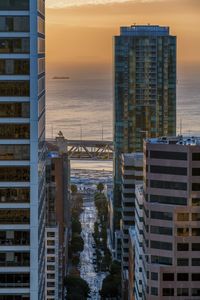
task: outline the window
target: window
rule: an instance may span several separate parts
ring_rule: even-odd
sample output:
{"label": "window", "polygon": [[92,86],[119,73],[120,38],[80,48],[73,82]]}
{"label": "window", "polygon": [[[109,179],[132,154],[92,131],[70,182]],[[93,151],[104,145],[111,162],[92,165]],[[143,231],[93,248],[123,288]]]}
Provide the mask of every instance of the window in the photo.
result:
{"label": "window", "polygon": [[192,206],[200,206],[200,198],[192,198]]}
{"label": "window", "polygon": [[150,230],[152,234],[168,235],[172,235],[172,228],[167,227],[151,226]]}
{"label": "window", "polygon": [[1,288],[10,288],[8,287],[14,288],[12,287],[19,288],[25,287],[24,288],[30,287],[30,275],[27,273],[6,273],[2,274],[1,272],[0,277],[0,284]]}
{"label": "window", "polygon": [[151,295],[159,296],[158,295],[158,288],[154,287],[151,287]]}
{"label": "window", "polygon": [[177,281],[188,281],[189,279],[189,274],[187,273],[177,273]]}
{"label": "window", "polygon": [[189,244],[187,243],[178,243],[177,246],[177,250],[180,251],[189,251]]}
{"label": "window", "polygon": [[200,183],[192,183],[192,191],[200,191]]}
{"label": "window", "polygon": [[177,228],[177,236],[185,236],[183,237],[189,236],[189,228]]}
{"label": "window", "polygon": [[30,202],[30,192],[29,188],[0,188],[0,202],[5,203],[3,202],[12,203],[26,203]]}
{"label": "window", "polygon": [[173,182],[165,181],[155,180],[151,180],[150,183],[150,187],[153,188],[165,189],[182,190],[187,190],[187,183],[183,182]]}
{"label": "window", "polygon": [[55,249],[52,248],[48,248],[47,250],[47,254],[55,254]]}
{"label": "window", "polygon": [[200,258],[192,258],[192,266],[200,266]]}
{"label": "window", "polygon": [[157,281],[158,279],[158,273],[154,272],[151,272],[151,280],[153,280]]}
{"label": "window", "polygon": [[30,137],[30,125],[28,124],[14,124],[8,123],[10,124],[5,124],[1,123],[0,126],[0,139],[29,139]]}
{"label": "window", "polygon": [[200,243],[192,243],[192,251],[200,251]]}
{"label": "window", "polygon": [[200,228],[192,228],[192,236],[200,236]]}
{"label": "window", "polygon": [[193,273],[192,276],[192,281],[200,281],[200,273]]}
{"label": "window", "polygon": [[189,221],[189,214],[187,213],[178,213],[177,216],[177,221]]}
{"label": "window", "polygon": [[192,296],[200,296],[200,288],[192,288]]}
{"label": "window", "polygon": [[55,232],[47,232],[47,237],[53,238],[54,236],[55,238]]}
{"label": "window", "polygon": [[3,0],[5,1],[0,1],[0,10],[29,10],[29,0]]}
{"label": "window", "polygon": [[174,281],[174,273],[163,273],[163,281]]}
{"label": "window", "polygon": [[21,102],[15,103],[17,102],[0,102],[0,118],[21,118],[19,117],[25,118],[29,118],[30,112],[30,104],[27,102]]}
{"label": "window", "polygon": [[44,53],[45,51],[45,39],[41,38],[38,38],[38,52],[40,53]]}
{"label": "window", "polygon": [[55,274],[53,274],[49,273],[48,275],[47,273],[47,279],[54,279],[55,278]]}
{"label": "window", "polygon": [[192,160],[195,161],[200,161],[200,153],[193,153],[192,156]]}
{"label": "window", "polygon": [[177,261],[177,265],[180,266],[188,266],[189,264],[189,259],[187,258],[178,258]]}
{"label": "window", "polygon": [[1,268],[3,266],[7,267],[10,266],[29,266],[30,264],[30,253],[26,252],[14,252],[10,251],[8,252],[1,252],[0,260],[0,264]]}
{"label": "window", "polygon": [[178,160],[187,160],[187,153],[177,152],[158,151],[150,151],[150,158],[161,159]]}
{"label": "window", "polygon": [[183,175],[187,176],[187,168],[179,167],[175,167],[161,166],[151,165],[150,167],[150,171],[151,173],[164,174]]}
{"label": "window", "polygon": [[172,249],[172,243],[167,242],[155,241],[151,241],[151,248],[156,249],[167,250],[171,251]]}
{"label": "window", "polygon": [[151,258],[151,263],[154,264],[159,264],[168,265],[172,265],[172,258],[170,257],[156,256],[152,255]]}
{"label": "window", "polygon": [[152,219],[167,220],[172,220],[173,218],[173,214],[170,212],[163,212],[155,211],[151,211],[151,217]]}
{"label": "window", "polygon": [[22,97],[29,97],[30,95],[30,82],[28,81],[0,81],[0,93],[1,97]]}
{"label": "window", "polygon": [[200,221],[200,213],[192,213],[192,221]]}
{"label": "window", "polygon": [[30,71],[29,62],[29,60],[25,59],[0,59],[0,75],[29,75]]}
{"label": "window", "polygon": [[30,50],[29,38],[0,38],[0,52],[1,54],[12,53],[22,53],[27,54],[31,51]]}
{"label": "window", "polygon": [[163,296],[174,296],[174,289],[172,288],[163,288]]}
{"label": "window", "polygon": [[0,32],[28,32],[29,30],[29,17],[27,16],[0,16]]}
{"label": "window", "polygon": [[20,167],[22,166],[15,167],[5,166],[1,166],[0,169],[0,181],[3,182],[10,182],[8,181],[15,182],[26,182],[30,181],[30,167]]}
{"label": "window", "polygon": [[152,203],[156,203],[176,205],[187,205],[187,198],[179,197],[164,196],[158,195],[150,195],[150,202]]}
{"label": "window", "polygon": [[187,288],[177,288],[177,296],[189,296],[189,289]]}
{"label": "window", "polygon": [[200,168],[193,168],[192,171],[192,176],[200,176]]}
{"label": "window", "polygon": [[30,245],[30,232],[25,230],[23,231],[11,230],[1,231],[0,229],[0,245],[3,246],[10,246],[21,245],[19,246],[27,245],[25,246]]}
{"label": "window", "polygon": [[29,224],[30,220],[30,213],[29,209],[14,209],[16,210],[10,209],[1,209],[0,212],[0,224]]}
{"label": "window", "polygon": [[30,158],[30,146],[28,145],[0,145],[0,160],[29,160]]}

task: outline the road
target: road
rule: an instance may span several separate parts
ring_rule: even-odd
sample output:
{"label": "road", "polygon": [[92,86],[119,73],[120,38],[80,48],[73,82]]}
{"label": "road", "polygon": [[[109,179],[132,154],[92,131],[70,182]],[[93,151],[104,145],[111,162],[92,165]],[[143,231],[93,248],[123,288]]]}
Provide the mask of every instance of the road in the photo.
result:
{"label": "road", "polygon": [[80,221],[82,226],[82,231],[81,235],[84,240],[84,249],[80,256],[80,273],[81,277],[87,281],[90,287],[91,291],[91,295],[90,295],[92,300],[100,300],[99,291],[101,288],[103,279],[106,275],[104,272],[98,273],[95,270],[95,244],[92,235],[94,231],[94,224],[97,218],[97,214],[93,199],[94,195],[90,193],[90,195],[84,197],[84,207],[83,205],[84,210],[80,217]]}

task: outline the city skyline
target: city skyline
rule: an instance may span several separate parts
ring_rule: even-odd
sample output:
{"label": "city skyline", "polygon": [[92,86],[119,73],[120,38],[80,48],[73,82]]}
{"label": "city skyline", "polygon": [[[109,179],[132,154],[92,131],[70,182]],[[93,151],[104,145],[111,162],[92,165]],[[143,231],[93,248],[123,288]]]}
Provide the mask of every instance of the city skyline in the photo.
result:
{"label": "city skyline", "polygon": [[[168,1],[165,0],[161,1],[128,1],[121,3],[110,3],[102,5],[85,5],[57,8],[50,8],[47,1],[47,18],[46,22],[47,36],[47,64],[48,70],[63,70],[86,66],[90,67],[98,65],[109,67],[111,70],[112,58],[112,46],[113,48],[112,36],[119,34],[119,27],[123,25],[128,26],[132,24],[154,24],[170,26],[172,33],[178,36],[178,60],[179,68],[186,64],[199,64],[200,62],[198,51],[200,43],[198,36],[198,29],[200,25],[198,10],[200,3],[195,0],[182,0]],[[55,55],[59,49],[63,49],[62,53]],[[77,4],[77,1],[69,1],[69,6],[73,3]],[[190,55],[188,55],[188,44],[189,50]],[[62,35],[62,39],[57,38]]]}

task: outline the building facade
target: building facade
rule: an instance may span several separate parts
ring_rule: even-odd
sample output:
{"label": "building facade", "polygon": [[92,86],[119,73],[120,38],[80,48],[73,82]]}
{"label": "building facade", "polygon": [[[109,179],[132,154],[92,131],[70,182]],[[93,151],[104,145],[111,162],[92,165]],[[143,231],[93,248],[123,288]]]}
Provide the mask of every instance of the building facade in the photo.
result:
{"label": "building facade", "polygon": [[115,150],[114,167],[114,193],[113,197],[114,205],[114,230],[119,229],[121,214],[121,166],[120,162],[122,153],[142,152],[143,142],[143,138],[148,137],[156,137],[176,134],[176,37],[171,35],[168,27],[153,26],[149,25],[145,26],[135,26],[121,28],[120,35],[115,37],[114,42],[114,76],[115,80],[114,113],[114,146]]}
{"label": "building facade", "polygon": [[200,299],[200,260],[199,256],[200,250],[200,145],[200,138],[191,137],[187,138],[181,136],[170,138],[151,139],[147,140],[144,146],[144,192],[141,194],[143,198],[143,237],[142,244],[143,252],[136,254],[136,261],[143,260],[139,263],[142,269],[142,278],[136,276],[136,288],[141,283],[142,288],[140,293],[136,293],[136,299],[146,299],[150,300],[161,299],[183,299],[187,300],[196,299]]}
{"label": "building facade", "polygon": [[47,192],[46,207],[46,236],[45,240],[46,244],[46,266],[45,271],[46,281],[45,300],[57,300],[64,299],[64,287],[63,283],[67,272],[68,260],[68,245],[70,234],[70,194],[69,190],[70,168],[70,164],[67,155],[63,153],[60,153],[57,148],[56,151],[52,151],[52,146],[48,143],[48,155],[46,169],[47,180],[46,188]]}
{"label": "building facade", "polygon": [[[131,153],[127,154],[122,154],[122,207],[121,230],[121,254],[122,272],[128,270],[129,262],[129,227],[134,226],[135,224],[135,186],[143,182],[143,153]],[[123,273],[122,276],[123,279]]]}
{"label": "building facade", "polygon": [[7,300],[29,300],[44,299],[45,281],[45,245],[44,241],[45,231],[45,150],[44,144],[45,138],[45,31],[44,27],[45,17],[44,0],[35,1],[23,0],[5,0],[0,2],[0,175],[0,292],[0,299]]}

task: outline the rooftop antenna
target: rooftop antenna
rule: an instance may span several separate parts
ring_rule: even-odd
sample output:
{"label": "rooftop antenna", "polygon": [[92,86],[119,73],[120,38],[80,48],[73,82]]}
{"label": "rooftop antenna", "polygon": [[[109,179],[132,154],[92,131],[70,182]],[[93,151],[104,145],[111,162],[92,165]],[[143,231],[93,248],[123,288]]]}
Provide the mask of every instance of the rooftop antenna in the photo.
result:
{"label": "rooftop antenna", "polygon": [[80,131],[80,139],[82,142],[82,136],[83,138],[82,133],[82,126],[81,124]]}

